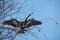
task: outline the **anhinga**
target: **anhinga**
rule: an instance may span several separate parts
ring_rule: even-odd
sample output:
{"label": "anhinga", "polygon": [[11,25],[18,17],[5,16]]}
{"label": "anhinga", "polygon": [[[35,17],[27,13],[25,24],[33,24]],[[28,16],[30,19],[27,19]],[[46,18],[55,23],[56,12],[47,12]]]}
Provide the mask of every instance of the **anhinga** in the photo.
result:
{"label": "anhinga", "polygon": [[[18,27],[23,30],[26,29],[24,28],[29,28],[29,27],[42,24],[43,23],[34,19],[27,19],[32,15],[30,14],[26,17],[25,21],[22,21],[22,22],[15,19],[8,20],[3,22],[4,25],[10,25],[14,27]],[[21,30],[19,31],[20,33],[21,31]],[[22,31],[22,33],[23,32],[25,31]]]}

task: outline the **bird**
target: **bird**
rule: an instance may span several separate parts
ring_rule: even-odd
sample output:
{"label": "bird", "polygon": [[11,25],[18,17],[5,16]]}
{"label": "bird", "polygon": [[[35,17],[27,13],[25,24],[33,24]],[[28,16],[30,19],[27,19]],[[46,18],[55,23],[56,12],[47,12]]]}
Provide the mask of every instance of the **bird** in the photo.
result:
{"label": "bird", "polygon": [[16,19],[12,18],[9,20],[3,21],[2,24],[5,25],[10,25],[14,27],[18,27],[22,29],[31,27],[32,26],[38,25],[42,24],[42,22],[34,19],[35,18],[29,19],[28,18],[32,15],[30,14],[29,14],[24,21],[19,21]]}

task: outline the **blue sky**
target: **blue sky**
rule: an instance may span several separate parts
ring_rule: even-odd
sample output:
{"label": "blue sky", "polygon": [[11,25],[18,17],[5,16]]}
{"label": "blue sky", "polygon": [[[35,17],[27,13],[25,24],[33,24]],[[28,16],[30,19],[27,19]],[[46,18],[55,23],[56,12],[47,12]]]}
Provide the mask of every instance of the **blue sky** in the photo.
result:
{"label": "blue sky", "polygon": [[[42,30],[41,30],[41,33],[43,31],[46,36],[47,40],[60,40],[59,36],[60,37],[60,32],[59,29],[60,29],[60,27],[59,27],[60,25],[59,24],[60,24],[60,19],[59,18],[60,18],[60,1],[59,0],[29,0],[26,3],[27,4],[26,10],[29,9],[26,14],[29,14],[29,12],[33,12],[32,18],[35,18],[36,20],[43,21],[43,24],[39,26]],[[49,20],[49,18],[48,17],[52,18],[54,20],[59,23],[58,24],[55,24],[55,22],[52,21],[51,19],[49,22],[46,22],[44,23],[44,21],[46,21],[46,20],[44,20],[46,18]],[[43,35],[42,33],[40,35],[42,35],[40,40],[45,40],[44,36]],[[32,38],[31,40],[33,40]],[[38,36],[40,36],[38,35]],[[30,11],[29,10],[30,10]],[[43,19],[43,20],[42,20]]]}
{"label": "blue sky", "polygon": [[[59,24],[60,24],[60,19],[59,18],[60,18],[60,3],[59,3],[60,1],[59,0],[27,0],[27,2],[25,3],[24,7],[26,8],[21,10],[22,12],[25,12],[21,14],[20,16],[22,16],[22,20],[24,20],[29,13],[33,13],[33,15],[31,16],[31,18],[35,18],[35,19],[43,22],[42,25],[39,26],[41,28],[40,30],[41,30],[40,35],[37,35],[39,39],[40,38],[40,40],[45,40],[44,34],[45,34],[46,37],[47,39],[47,40],[60,40],[59,36],[60,37],[60,31],[59,30],[60,30],[60,27],[59,26],[60,26]],[[57,22],[58,22],[58,24],[55,24],[55,22],[54,22],[48,18],[49,17],[51,18]],[[34,38],[32,39],[32,38],[30,38],[31,36],[28,36],[28,37],[30,40],[35,40]],[[44,20],[45,18],[47,18],[47,20]],[[48,22],[45,21],[50,20]],[[35,30],[32,30],[36,32]],[[16,39],[18,39],[19,40],[18,37]],[[42,32],[44,32],[44,34]],[[37,38],[36,40],[38,40]],[[42,19],[44,19],[42,20]],[[45,22],[45,23],[44,22]]]}
{"label": "blue sky", "polygon": [[[28,0],[25,3],[23,7],[21,10],[20,9],[18,13],[20,13],[20,14],[18,14],[18,17],[17,20],[20,20],[20,21],[25,19],[29,13],[32,13],[32,16],[30,18],[35,18],[36,20],[38,20],[42,22],[42,25],[37,26],[40,28],[41,32],[36,31],[37,29],[35,29],[34,30],[32,29],[32,31],[38,34],[36,35],[40,40],[45,40],[47,38],[47,40],[60,40],[59,36],[60,37],[60,31],[59,30],[60,30],[60,25],[59,25],[60,24],[60,19],[59,18],[60,18],[60,0]],[[25,38],[27,37],[29,40],[39,40],[35,38],[30,36],[31,35],[27,36],[28,34],[26,34]],[[17,7],[20,7],[20,5],[22,5],[23,4],[24,0],[23,1],[21,0],[21,2],[22,4],[19,3],[19,4],[17,5]],[[21,37],[19,37],[19,35],[16,38],[15,40],[20,40],[19,38],[21,38]],[[17,16],[16,14],[14,14],[15,16],[12,16],[12,18],[16,18],[15,16]],[[18,2],[20,2],[20,0],[15,1],[18,3]],[[50,20],[49,18],[52,18],[53,20]],[[57,24],[54,21],[56,21],[58,24]],[[21,40],[24,40],[24,39],[21,39]],[[14,11],[12,11],[13,13]],[[47,19],[46,21],[45,19]],[[44,34],[46,35],[44,36]],[[19,18],[21,18],[19,19]],[[55,20],[53,21],[53,20]],[[17,9],[18,9],[18,8]],[[8,18],[8,17],[7,18]],[[49,21],[48,20],[49,20]],[[48,21],[48,22],[47,21]],[[21,35],[20,35],[21,36]],[[23,35],[24,36],[24,35]]]}

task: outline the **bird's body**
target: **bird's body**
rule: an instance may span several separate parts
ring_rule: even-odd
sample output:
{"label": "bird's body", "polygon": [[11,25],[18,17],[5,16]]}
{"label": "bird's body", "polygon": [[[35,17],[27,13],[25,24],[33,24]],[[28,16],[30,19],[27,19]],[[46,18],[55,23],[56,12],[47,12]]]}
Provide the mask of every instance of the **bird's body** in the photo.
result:
{"label": "bird's body", "polygon": [[27,20],[25,24],[25,21],[21,22],[16,20],[17,19],[12,19],[10,20],[4,21],[3,24],[6,25],[10,25],[14,27],[18,27],[23,28],[21,27],[28,28],[35,25],[40,25],[41,23],[41,22],[33,19],[29,19],[28,22]]}
{"label": "bird's body", "polygon": [[[25,19],[26,20],[21,22],[21,21],[19,21],[15,19],[8,20],[3,22],[4,25],[10,25],[14,27],[19,27],[21,30],[19,32],[24,32],[25,31],[25,28],[28,28],[32,26],[39,25],[43,23],[41,21],[38,21],[34,19],[28,19],[29,17],[32,14],[28,15],[28,17]],[[28,19],[28,20],[27,20]]]}

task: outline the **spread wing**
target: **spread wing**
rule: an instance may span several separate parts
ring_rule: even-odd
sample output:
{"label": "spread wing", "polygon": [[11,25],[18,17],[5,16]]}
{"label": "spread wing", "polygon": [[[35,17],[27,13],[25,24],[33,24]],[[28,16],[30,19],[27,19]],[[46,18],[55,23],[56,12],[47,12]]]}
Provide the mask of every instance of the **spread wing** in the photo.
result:
{"label": "spread wing", "polygon": [[29,19],[26,25],[29,26],[27,28],[35,25],[39,25],[43,23],[41,22],[33,19]]}

